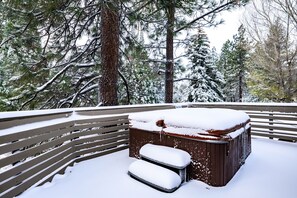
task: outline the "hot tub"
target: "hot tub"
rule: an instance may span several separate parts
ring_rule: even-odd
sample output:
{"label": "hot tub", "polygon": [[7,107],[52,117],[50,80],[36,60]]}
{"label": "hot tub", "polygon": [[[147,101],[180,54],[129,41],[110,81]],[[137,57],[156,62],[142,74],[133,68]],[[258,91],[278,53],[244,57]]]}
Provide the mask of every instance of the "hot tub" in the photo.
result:
{"label": "hot tub", "polygon": [[212,186],[224,186],[229,182],[244,162],[251,152],[251,134],[250,119],[248,115],[243,112],[229,109],[205,108],[185,108],[181,109],[162,110],[130,114],[130,144],[129,153],[130,157],[140,158],[139,151],[142,146],[148,143],[178,148],[187,151],[191,156],[192,160],[187,172],[187,178],[199,180],[204,182]]}

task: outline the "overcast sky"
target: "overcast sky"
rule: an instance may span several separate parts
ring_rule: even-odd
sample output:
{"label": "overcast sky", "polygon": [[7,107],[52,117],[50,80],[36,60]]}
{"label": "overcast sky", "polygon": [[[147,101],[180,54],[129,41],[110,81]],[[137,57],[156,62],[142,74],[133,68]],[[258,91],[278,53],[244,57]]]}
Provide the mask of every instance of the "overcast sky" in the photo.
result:
{"label": "overcast sky", "polygon": [[222,45],[229,39],[232,39],[234,34],[236,34],[241,23],[240,21],[241,21],[245,9],[246,8],[242,7],[230,12],[232,11],[225,11],[221,14],[221,18],[225,21],[224,23],[217,26],[218,27],[213,27],[205,29],[209,39],[211,47],[213,47],[213,46],[218,50],[216,51],[220,53]]}

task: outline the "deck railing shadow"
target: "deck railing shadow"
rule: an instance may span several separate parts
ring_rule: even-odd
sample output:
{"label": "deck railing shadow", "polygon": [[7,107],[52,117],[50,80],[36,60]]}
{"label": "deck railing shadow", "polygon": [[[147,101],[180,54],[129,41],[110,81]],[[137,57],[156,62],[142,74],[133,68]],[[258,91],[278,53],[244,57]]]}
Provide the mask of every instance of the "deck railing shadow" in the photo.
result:
{"label": "deck railing shadow", "polygon": [[[40,185],[52,179],[55,174],[64,172],[67,167],[79,162],[122,150],[129,147],[129,126],[128,113],[153,110],[170,109],[177,108],[172,104],[162,104],[160,105],[143,105],[89,108],[64,109],[0,113],[0,197],[12,197],[21,193],[32,186]],[[218,103],[191,103],[187,104],[179,104],[178,107],[194,107],[231,108],[245,111],[251,116],[252,126],[252,134],[255,135],[269,138],[280,139],[295,142],[297,139],[297,105],[283,104],[268,105],[255,103],[250,104]]]}

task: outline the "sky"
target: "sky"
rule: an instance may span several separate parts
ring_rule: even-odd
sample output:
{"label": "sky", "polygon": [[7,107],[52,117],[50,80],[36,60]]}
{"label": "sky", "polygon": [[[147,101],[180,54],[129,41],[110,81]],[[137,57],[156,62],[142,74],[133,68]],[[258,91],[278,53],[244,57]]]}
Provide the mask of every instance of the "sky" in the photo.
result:
{"label": "sky", "polygon": [[217,49],[217,52],[220,52],[222,46],[228,39],[232,39],[235,34],[237,33],[238,29],[241,24],[241,20],[244,13],[246,9],[245,7],[242,7],[232,11],[225,11],[222,13],[220,17],[224,20],[224,23],[219,25],[216,27],[211,27],[204,30],[207,34],[210,42],[211,48],[214,47]]}

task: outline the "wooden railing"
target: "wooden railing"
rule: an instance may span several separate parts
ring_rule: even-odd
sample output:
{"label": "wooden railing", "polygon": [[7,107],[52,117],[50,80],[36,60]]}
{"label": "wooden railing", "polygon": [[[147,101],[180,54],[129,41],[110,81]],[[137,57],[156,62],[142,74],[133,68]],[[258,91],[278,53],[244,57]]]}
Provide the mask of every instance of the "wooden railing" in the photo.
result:
{"label": "wooden railing", "polygon": [[51,180],[54,175],[58,173],[63,173],[67,166],[73,165],[74,163],[93,158],[128,148],[129,139],[128,128],[129,124],[128,119],[128,114],[124,113],[152,110],[174,108],[174,105],[145,105],[143,106],[127,106],[96,108],[84,108],[60,110],[31,111],[27,112],[20,112],[0,113],[0,197],[14,197],[33,185],[39,185]]}
{"label": "wooden railing", "polygon": [[279,103],[275,104],[257,103],[192,103],[188,105],[191,107],[198,107],[221,108],[227,108],[245,111],[251,118],[252,134],[254,136],[258,136],[267,137],[271,139],[277,139],[290,141],[295,142],[297,141],[297,104]]}
{"label": "wooden railing", "polygon": [[[128,148],[129,144],[128,123],[128,113],[134,112],[177,108],[175,105],[167,104],[161,105],[146,105],[88,108],[65,109],[17,112],[0,113],[0,197],[12,197],[18,195],[31,186],[39,185],[51,180],[54,175],[58,173],[63,173],[67,166],[73,165],[74,163],[93,158]],[[252,134],[254,135],[277,139],[293,141],[297,141],[297,104],[279,104],[275,105],[254,103],[250,104],[218,103],[191,103],[189,104],[179,104],[178,107],[196,107],[229,108],[233,109],[244,110],[250,115],[252,123]]]}

